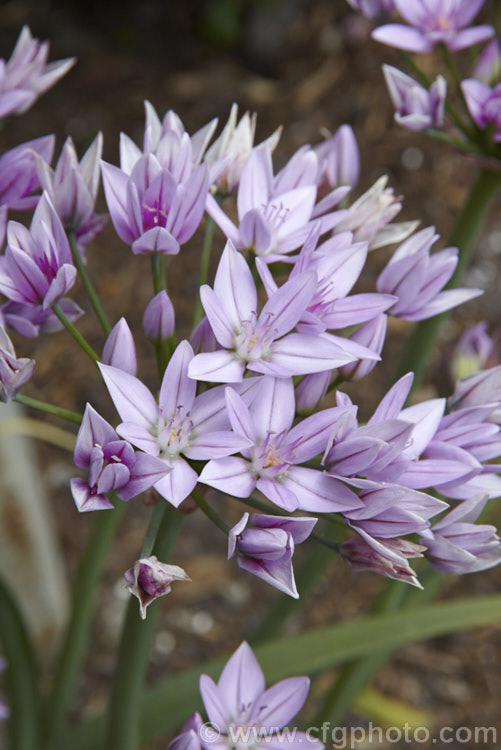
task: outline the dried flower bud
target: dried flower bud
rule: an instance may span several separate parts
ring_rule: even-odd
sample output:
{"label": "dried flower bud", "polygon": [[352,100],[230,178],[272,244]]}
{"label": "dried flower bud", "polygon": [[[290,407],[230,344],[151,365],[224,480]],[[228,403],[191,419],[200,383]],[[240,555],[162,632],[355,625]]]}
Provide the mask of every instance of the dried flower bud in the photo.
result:
{"label": "dried flower bud", "polygon": [[171,591],[171,585],[173,581],[191,581],[185,571],[178,566],[160,563],[155,555],[135,561],[134,568],[129,569],[124,575],[128,590],[138,598],[140,607],[140,615],[142,619],[146,619],[146,609],[154,600],[167,594]]}

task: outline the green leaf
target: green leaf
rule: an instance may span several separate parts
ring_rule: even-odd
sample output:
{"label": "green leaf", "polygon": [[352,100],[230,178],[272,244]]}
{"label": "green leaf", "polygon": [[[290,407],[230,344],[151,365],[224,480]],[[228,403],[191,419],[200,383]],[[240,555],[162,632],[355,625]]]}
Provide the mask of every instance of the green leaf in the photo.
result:
{"label": "green leaf", "polygon": [[38,673],[34,654],[25,624],[12,595],[0,579],[0,639],[2,650],[8,662],[6,677],[6,683],[11,714],[9,721],[9,730],[12,750],[39,750],[39,717]]}
{"label": "green leaf", "polygon": [[[466,629],[501,622],[501,594],[482,597],[471,597],[454,601],[424,606],[418,610],[410,609],[395,613],[364,616],[335,625],[314,629],[301,634],[272,641],[255,649],[255,653],[265,672],[268,684],[292,675],[311,674],[350,660],[384,649],[393,648]],[[144,741],[157,737],[177,728],[191,712],[201,708],[198,687],[199,674],[206,673],[217,678],[227,658],[223,658],[200,665],[146,691],[142,699],[141,734]],[[89,721],[65,737],[57,750],[91,750],[103,747],[105,725],[102,717]]]}

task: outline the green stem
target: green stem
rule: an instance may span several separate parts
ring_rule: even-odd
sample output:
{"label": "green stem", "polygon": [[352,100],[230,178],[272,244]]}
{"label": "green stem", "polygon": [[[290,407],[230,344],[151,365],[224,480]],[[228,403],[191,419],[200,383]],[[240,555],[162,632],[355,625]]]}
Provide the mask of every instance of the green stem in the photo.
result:
{"label": "green stem", "polygon": [[[199,282],[199,290],[202,285],[206,284],[209,270],[213,240],[215,225],[213,218],[208,216],[204,238],[200,265]],[[193,329],[196,326],[203,316],[203,308],[198,291],[196,301],[193,322]]]}
{"label": "green stem", "polygon": [[36,662],[32,646],[21,614],[10,592],[0,579],[0,638],[3,652],[8,662],[8,668],[6,674],[6,685],[8,690],[11,713],[9,721],[10,744],[11,750],[39,750],[39,711],[38,678]]}
{"label": "green stem", "polygon": [[467,116],[475,129],[476,125],[472,119],[468,106],[465,99],[461,85],[461,78],[456,67],[454,60],[449,49],[445,43],[441,43],[440,46],[443,58],[446,66],[453,81],[458,96]]}
{"label": "green stem", "polygon": [[429,129],[425,131],[426,135],[427,135],[435,140],[442,142],[464,153],[469,153],[485,157],[485,153],[476,145],[469,141],[456,138],[442,131],[433,129]]}
{"label": "green stem", "polygon": [[151,260],[154,294],[156,295],[161,291],[167,291],[166,264],[164,253],[152,253]]}
{"label": "green stem", "polygon": [[[108,740],[106,747],[110,750],[138,750],[140,741],[141,698],[155,620],[158,602],[154,602],[149,606],[148,617],[144,621],[140,619],[137,601],[131,597],[127,609],[113,680],[108,719]],[[183,522],[185,515],[170,507],[165,501],[160,501],[164,514],[154,513],[151,521],[152,525],[158,525],[159,516],[163,515],[153,549],[154,554],[163,561],[169,558],[172,547]]]}
{"label": "green stem", "polygon": [[86,340],[69,320],[61,309],[59,303],[55,303],[51,308],[64,327],[70,334],[76,342],[95,364],[101,359]]}
{"label": "green stem", "polygon": [[[449,245],[456,245],[459,250],[458,263],[454,274],[448,284],[446,288],[455,288],[461,281],[463,274],[471,259],[480,233],[491,208],[501,183],[501,173],[487,170],[481,170],[478,175],[455,225],[449,240]],[[429,354],[438,335],[441,326],[449,313],[445,313],[418,323],[409,339],[398,369],[398,376],[410,371],[415,371],[414,387],[419,383],[424,374],[429,358]]]}
{"label": "green stem", "polygon": [[83,418],[80,414],[63,408],[55,406],[49,403],[38,400],[18,393],[13,400],[27,407],[47,413],[76,424],[80,424]]}
{"label": "green stem", "polygon": [[[152,272],[154,293],[155,295],[162,291],[167,291],[166,262],[165,254],[160,253],[154,253],[151,257],[151,266]],[[175,333],[172,336],[167,339],[155,342],[155,347],[158,370],[162,378],[172,353],[176,345]]]}
{"label": "green stem", "polygon": [[82,257],[77,246],[76,237],[74,231],[68,231],[67,234],[74,264],[80,276],[92,307],[106,335],[110,335],[111,327],[110,323],[103,308],[96,290],[86,268]]}
{"label": "green stem", "polygon": [[88,638],[97,595],[97,589],[108,554],[110,544],[126,507],[124,503],[119,503],[114,510],[99,511],[86,546],[77,577],[71,618],[68,624],[51,697],[49,717],[47,726],[48,734],[47,749],[52,748],[64,726],[65,718],[78,672],[84,653]]}
{"label": "green stem", "polygon": [[200,492],[197,488],[194,488],[190,494],[202,512],[222,531],[227,535],[228,535],[230,528],[205,500]]}

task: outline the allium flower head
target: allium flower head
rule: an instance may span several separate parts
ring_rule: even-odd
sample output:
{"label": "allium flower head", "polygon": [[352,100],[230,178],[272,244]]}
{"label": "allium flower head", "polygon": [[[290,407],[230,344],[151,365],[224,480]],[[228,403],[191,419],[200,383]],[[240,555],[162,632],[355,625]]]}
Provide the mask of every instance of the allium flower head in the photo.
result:
{"label": "allium flower head", "polygon": [[402,207],[401,199],[395,196],[392,188],[387,188],[388,176],[383,176],[367,191],[354,202],[349,208],[347,214],[338,224],[335,229],[336,233],[348,231],[353,232],[353,242],[368,242],[371,250],[401,241],[408,237],[417,227],[420,222],[414,221],[395,223],[390,223],[395,216],[399,213]]}
{"label": "allium flower head", "polygon": [[231,433],[224,407],[224,392],[220,389],[212,389],[196,397],[196,382],[188,377],[188,368],[193,356],[193,351],[188,341],[183,341],[177,347],[165,371],[157,403],[148,389],[134,376],[115,367],[100,364],[101,372],[116,408],[123,420],[116,430],[122,437],[150,455],[159,458],[170,472],[154,484],[157,491],[176,507],[188,496],[198,481],[197,473],[184,457],[195,460],[205,460],[229,455],[248,446],[249,440]]}
{"label": "allium flower head", "polygon": [[102,152],[103,140],[100,132],[79,162],[75,147],[70,137],[66,141],[54,170],[43,159],[37,158],[37,170],[41,186],[47,193],[65,228],[74,232],[80,252],[83,254],[87,245],[103,228],[107,219],[106,215],[97,215],[94,210],[99,185],[100,173],[99,166]]}
{"label": "allium flower head", "polygon": [[342,544],[341,554],[355,572],[370,571],[388,578],[408,583],[418,588],[422,588],[414,571],[407,562],[408,558],[421,558],[426,548],[410,541],[398,538],[383,539],[373,538],[362,530],[359,531]]}
{"label": "allium flower head", "polygon": [[482,25],[466,29],[484,5],[485,0],[394,0],[396,9],[409,25],[391,24],[379,27],[372,34],[374,39],[390,46],[416,53],[430,52],[437,43],[444,43],[452,51],[460,50],[488,40],[494,35],[495,31],[491,25]]}
{"label": "allium flower head", "polygon": [[323,452],[336,421],[348,411],[337,407],[319,412],[292,427],[294,416],[294,391],[291,379],[279,379],[266,377],[256,379],[249,407],[246,403],[248,396],[244,398],[231,388],[226,388],[226,405],[231,424],[235,433],[248,439],[248,446],[240,450],[243,457],[231,457],[212,460],[204,468],[200,476],[201,482],[238,497],[248,497],[256,488],[275,504],[288,511],[299,509],[316,512],[335,512],[349,508],[360,507],[361,503],[356,495],[337,480],[316,469],[299,465],[312,459]]}
{"label": "allium flower head", "polygon": [[249,513],[245,513],[241,520],[230,530],[228,542],[228,560],[236,553],[239,567],[255,575],[280,590],[295,598],[299,597],[295,583],[292,562],[295,543],[301,543],[308,537],[317,522],[315,518],[285,517],[254,514],[249,518]]}
{"label": "allium flower head", "polygon": [[270,263],[282,259],[305,243],[315,223],[319,227],[322,234],[339,223],[346,212],[330,210],[346,195],[347,188],[337,188],[316,204],[318,190],[317,181],[319,175],[318,158],[313,149],[306,147],[299,150],[278,174],[274,176],[270,147],[253,149],[244,166],[239,185],[237,197],[238,227],[230,220],[211,194],[207,200],[207,211],[238,251],[250,250]]}
{"label": "allium flower head", "polygon": [[39,190],[40,183],[37,171],[37,162],[41,162],[46,165],[52,158],[55,140],[54,136],[50,135],[24,143],[0,155],[0,207],[17,211],[35,208],[39,200],[39,195],[32,195],[33,191]]}
{"label": "allium flower head", "polygon": [[395,109],[395,119],[398,124],[410,130],[419,131],[435,127],[439,127],[443,124],[445,97],[446,99],[446,80],[440,74],[428,90],[418,83],[414,79],[389,65],[382,65],[388,89]]}
{"label": "allium flower head", "polygon": [[472,118],[479,128],[484,129],[491,127],[493,131],[492,136],[495,143],[501,142],[501,83],[496,84],[492,89],[490,86],[475,79],[468,79],[461,82],[461,88],[469,111]]}
{"label": "allium flower head", "polygon": [[51,63],[47,63],[49,51],[49,43],[40,41],[32,36],[29,27],[25,25],[22,29],[12,54],[8,61],[0,59],[0,118],[13,114],[21,114],[30,108],[40,95],[55,84],[75,64],[75,57]]}
{"label": "allium flower head", "polygon": [[127,501],[149,488],[167,474],[170,469],[158,458],[134,450],[130,444],[124,440],[120,440],[114,429],[87,403],[82,423],[77,436],[74,455],[74,462],[77,467],[88,472],[87,481],[77,477],[70,480],[71,489],[77,508],[81,511],[101,510],[114,507],[105,495],[113,490],[122,501]]}
{"label": "allium flower head", "polygon": [[133,568],[127,570],[124,576],[128,590],[138,598],[141,618],[146,620],[146,610],[149,605],[158,598],[167,595],[171,590],[171,584],[176,581],[192,581],[183,569],[178,566],[162,563],[154,555],[147,558],[143,558],[136,561]]}
{"label": "allium flower head", "polygon": [[321,750],[324,746],[318,741],[297,730],[292,737],[280,734],[280,728],[286,726],[302,708],[309,690],[310,680],[306,677],[296,677],[285,679],[266,690],[264,675],[249,645],[243,642],[224,667],[217,684],[206,674],[200,677],[200,691],[213,731],[213,737],[204,732],[202,743],[206,750],[213,748],[220,750],[229,746],[246,750],[284,746],[296,750],[307,746],[313,750]]}
{"label": "allium flower head", "polygon": [[474,298],[483,292],[479,289],[453,289],[442,291],[445,285],[453,275],[458,259],[458,249],[450,247],[431,255],[430,250],[437,238],[434,227],[430,227],[415,234],[400,245],[377,280],[377,291],[396,295],[398,300],[389,310],[389,314],[412,321],[419,321],[429,318]]}
{"label": "allium flower head", "polygon": [[[246,112],[237,124],[238,106],[235,102],[231,108],[229,119],[220,135],[207,150],[204,160],[207,164],[211,165],[219,161],[224,160],[225,165],[223,170],[212,184],[211,188],[213,192],[217,192],[225,194],[232,194],[238,186],[244,165],[254,146],[254,140],[256,125],[257,115]],[[274,133],[255,148],[269,148],[273,153],[280,138],[282,129],[280,126]]]}
{"label": "allium flower head", "polygon": [[197,355],[190,365],[189,376],[195,379],[216,382],[241,382],[246,368],[255,372],[282,377],[332,369],[358,358],[343,349],[339,343],[313,335],[293,332],[313,297],[317,283],[316,274],[312,272],[303,273],[292,278],[271,295],[261,312],[257,314],[257,289],[250,270],[243,256],[229,242],[222,255],[215,278],[214,289],[204,285],[199,292],[206,314],[217,340],[223,349]]}
{"label": "allium flower head", "polygon": [[38,204],[29,230],[23,225],[15,221],[10,221],[7,230],[7,248],[4,256],[0,258],[0,291],[10,300],[24,304],[41,307],[45,311],[64,296],[74,284],[76,273],[68,241],[60,220],[46,193],[44,193]]}
{"label": "allium flower head", "polygon": [[478,517],[485,506],[487,497],[478,496],[462,502],[428,530],[424,533],[420,543],[426,546],[434,568],[442,572],[454,574],[462,574],[476,572],[493,567],[501,562],[501,542],[493,525],[474,524]]}
{"label": "allium flower head", "polygon": [[17,358],[13,345],[3,326],[0,325],[0,402],[7,402],[14,398],[18,391],[32,376],[35,364],[34,360],[27,358]]}

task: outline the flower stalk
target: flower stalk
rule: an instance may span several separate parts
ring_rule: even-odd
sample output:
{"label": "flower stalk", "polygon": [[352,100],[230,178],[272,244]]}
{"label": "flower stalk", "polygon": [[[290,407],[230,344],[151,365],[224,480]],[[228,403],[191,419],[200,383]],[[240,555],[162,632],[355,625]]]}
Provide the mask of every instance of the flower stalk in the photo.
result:
{"label": "flower stalk", "polygon": [[111,325],[102,305],[94,285],[91,279],[78,248],[74,231],[68,231],[67,234],[73,260],[82,281],[92,307],[101,326],[107,336],[111,330]]}

